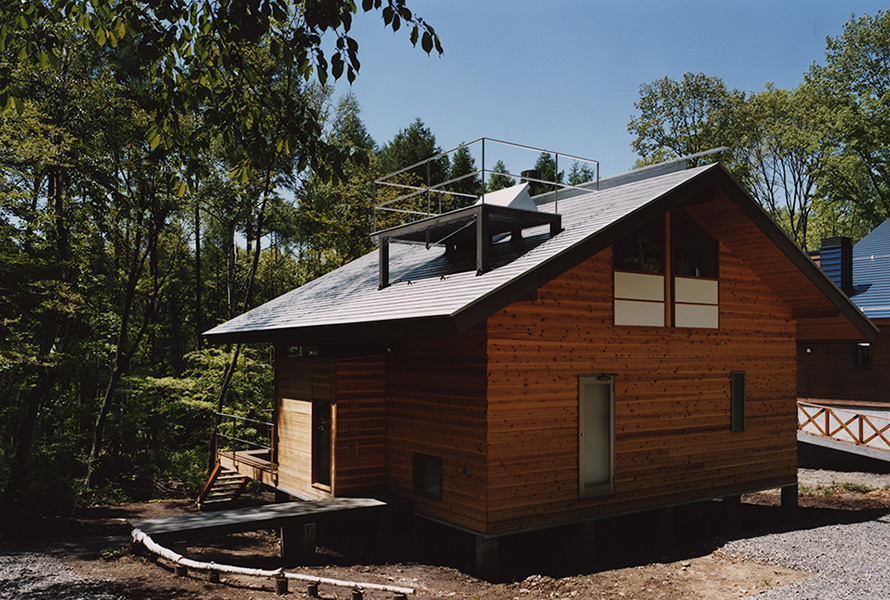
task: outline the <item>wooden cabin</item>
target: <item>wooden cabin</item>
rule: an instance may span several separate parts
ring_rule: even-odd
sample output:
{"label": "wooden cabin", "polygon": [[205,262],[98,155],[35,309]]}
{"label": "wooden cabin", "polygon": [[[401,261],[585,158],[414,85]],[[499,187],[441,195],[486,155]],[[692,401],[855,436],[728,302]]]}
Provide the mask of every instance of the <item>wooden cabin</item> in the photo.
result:
{"label": "wooden cabin", "polygon": [[849,401],[877,403],[890,403],[890,220],[883,222],[854,246],[849,238],[836,237],[823,239],[820,250],[813,257],[826,273],[851,300],[881,330],[873,340],[858,335],[841,336],[835,331],[836,319],[826,321],[798,341],[798,394],[799,398],[821,402]]}
{"label": "wooden cabin", "polygon": [[875,328],[773,222],[719,164],[613,184],[603,179],[598,190],[561,192],[557,199],[535,197],[538,211],[484,203],[377,233],[378,250],[207,332],[209,340],[223,342],[267,342],[275,346],[275,487],[301,499],[385,492],[411,501],[415,514],[475,534],[479,556],[490,557],[501,535],[781,487],[796,494],[796,363],[798,338],[821,319],[833,319],[838,339],[874,338]]}

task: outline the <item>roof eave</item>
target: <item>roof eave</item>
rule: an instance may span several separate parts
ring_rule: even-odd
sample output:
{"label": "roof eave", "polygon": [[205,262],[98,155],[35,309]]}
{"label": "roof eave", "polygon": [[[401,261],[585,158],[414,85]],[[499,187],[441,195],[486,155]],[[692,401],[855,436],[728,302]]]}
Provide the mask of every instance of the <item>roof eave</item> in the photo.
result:
{"label": "roof eave", "polygon": [[446,316],[409,319],[373,321],[369,322],[338,324],[245,331],[224,331],[216,334],[211,330],[202,334],[206,340],[214,344],[237,343],[264,343],[298,345],[308,343],[355,340],[359,338],[366,339],[384,339],[425,335],[451,335],[459,332],[451,318]]}

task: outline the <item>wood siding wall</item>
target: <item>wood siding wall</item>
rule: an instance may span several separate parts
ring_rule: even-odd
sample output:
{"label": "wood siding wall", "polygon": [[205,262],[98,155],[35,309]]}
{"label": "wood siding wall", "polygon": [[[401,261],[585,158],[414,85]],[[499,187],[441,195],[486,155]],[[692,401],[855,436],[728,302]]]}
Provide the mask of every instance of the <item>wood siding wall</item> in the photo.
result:
{"label": "wood siding wall", "polygon": [[[875,324],[882,330],[872,344],[872,367],[858,368],[853,366],[853,351],[854,341],[827,341],[820,339],[813,341],[802,340],[798,345],[798,397],[819,400],[847,400],[881,402],[890,402],[890,319],[875,320]],[[805,352],[807,348],[811,349],[810,353]]]}
{"label": "wood siding wall", "polygon": [[[278,460],[278,487],[301,497],[315,499],[368,493],[382,489],[385,483],[385,366],[383,360],[371,358],[336,361],[322,361],[311,359],[276,359],[276,444]],[[312,400],[331,401],[332,484],[330,491],[312,484]]]}
{"label": "wood siding wall", "polygon": [[290,493],[309,499],[319,499],[332,496],[332,492],[312,486],[312,401],[318,399],[332,401],[335,382],[333,363],[329,362],[279,358],[275,362],[275,386],[276,398],[274,419],[276,424],[276,444],[278,467],[278,486]]}
{"label": "wood siding wall", "polygon": [[[535,299],[513,304],[488,319],[488,483],[486,532],[491,533],[696,500],[796,481],[795,396],[795,327],[788,308],[745,264],[720,244],[719,329],[614,326],[611,250],[604,251],[540,288]],[[614,495],[580,500],[578,474],[578,374],[614,374],[616,378],[616,482]],[[745,370],[747,386],[747,429],[739,434],[730,432],[730,371]]]}
{"label": "wood siding wall", "polygon": [[386,459],[386,405],[385,401],[386,385],[385,361],[376,358],[337,361],[336,366],[334,463],[334,491],[337,496],[354,495],[382,490],[385,485]]}
{"label": "wood siding wall", "polygon": [[[404,339],[388,363],[388,391],[386,447],[387,461],[387,488],[390,492],[413,500],[415,512],[478,531],[486,529],[486,379],[485,328],[478,326],[458,336],[433,339]],[[442,495],[441,500],[413,492],[412,455],[416,452],[438,457],[442,460]]]}

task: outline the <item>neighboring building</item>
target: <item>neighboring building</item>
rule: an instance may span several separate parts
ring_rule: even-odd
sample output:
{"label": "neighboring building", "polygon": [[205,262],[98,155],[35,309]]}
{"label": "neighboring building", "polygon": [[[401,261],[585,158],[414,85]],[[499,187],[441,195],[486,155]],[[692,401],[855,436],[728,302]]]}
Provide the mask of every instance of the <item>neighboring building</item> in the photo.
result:
{"label": "neighboring building", "polygon": [[[275,434],[271,468],[253,475],[295,497],[315,498],[383,492],[411,500],[415,514],[475,534],[478,557],[495,556],[498,535],[780,487],[796,495],[796,344],[830,319],[832,340],[870,339],[876,329],[748,196],[721,165],[713,165],[635,180],[587,193],[573,190],[537,211],[486,203],[377,233],[380,249],[209,331],[206,338],[215,342],[267,342],[275,345]],[[441,245],[389,243],[445,240]],[[511,192],[524,199],[522,185]]]}
{"label": "neighboring building", "polygon": [[890,220],[883,223],[853,246],[849,238],[829,238],[823,240],[820,251],[812,256],[837,285],[876,326],[881,331],[873,341],[857,335],[845,338],[834,332],[834,323],[829,321],[806,337],[801,337],[798,348],[798,396],[803,399],[820,400],[847,400],[867,402],[890,402]]}

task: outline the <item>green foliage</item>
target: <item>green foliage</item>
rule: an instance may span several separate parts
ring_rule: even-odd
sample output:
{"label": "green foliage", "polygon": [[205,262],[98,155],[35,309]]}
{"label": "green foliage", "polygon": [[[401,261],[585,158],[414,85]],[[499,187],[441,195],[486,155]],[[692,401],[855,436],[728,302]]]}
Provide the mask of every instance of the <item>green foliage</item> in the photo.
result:
{"label": "green foliage", "polygon": [[820,195],[832,202],[852,202],[856,206],[860,216],[872,228],[890,216],[890,146],[886,133],[890,128],[890,11],[879,11],[873,16],[865,15],[847,22],[841,35],[827,40],[825,65],[814,64],[806,75],[806,80],[825,107],[829,122],[822,132],[819,149],[824,153],[817,172]]}
{"label": "green foliage", "polygon": [[509,173],[509,171],[502,160],[498,160],[492,168],[493,173],[490,176],[486,187],[486,191],[491,192],[510,187],[516,184],[515,179],[504,174]]}
{"label": "green foliage", "polygon": [[754,197],[789,234],[800,247],[806,250],[809,243],[808,226],[816,194],[816,172],[824,156],[820,143],[828,117],[813,89],[804,85],[791,92],[769,86],[762,92],[750,95],[737,109],[745,136],[737,146],[743,152],[748,174],[749,189]]}
{"label": "green foliage", "polygon": [[442,211],[451,210],[472,205],[481,192],[481,178],[475,172],[477,168],[474,159],[467,147],[461,147],[451,156],[448,181],[457,180],[445,187],[448,191],[469,195],[473,197],[459,196],[450,197],[449,201]]}
{"label": "green foliage", "polygon": [[[64,511],[79,502],[112,502],[172,494],[193,495],[203,479],[216,399],[229,353],[219,349],[198,350],[196,330],[267,300],[365,252],[370,244],[370,185],[377,173],[373,142],[360,120],[354,96],[340,101],[333,126],[326,123],[330,90],[312,80],[330,75],[352,77],[358,68],[357,45],[347,34],[357,8],[353,2],[236,4],[186,3],[154,5],[64,1],[0,6],[0,301],[0,494],[37,510]],[[227,396],[226,411],[266,422],[272,396],[269,352],[244,348]],[[429,51],[440,48],[432,30],[399,1],[372,0],[361,5],[364,12],[378,11],[391,30],[407,25],[411,39]],[[305,206],[295,203],[294,194],[307,180],[323,192]],[[325,57],[320,45],[323,32],[331,32],[336,48]],[[238,435],[268,436],[254,426]],[[303,259],[312,245],[323,259]],[[90,463],[90,486],[78,481]]]}
{"label": "green foliage", "polygon": [[[418,163],[441,153],[442,149],[437,145],[435,136],[425,124],[417,117],[408,127],[399,131],[390,142],[384,145],[380,152],[380,168],[382,173],[391,173]],[[434,185],[445,181],[449,170],[449,161],[447,155],[420,166],[408,172],[424,184]]]}
{"label": "green foliage", "polygon": [[590,165],[574,161],[569,171],[567,178],[567,183],[570,185],[581,185],[581,184],[596,180],[597,175],[596,171]]}
{"label": "green foliage", "polygon": [[[228,142],[240,143],[263,129],[272,149],[294,155],[300,167],[317,169],[323,159],[338,167],[343,155],[322,141],[319,115],[310,109],[299,109],[263,92],[256,84],[266,78],[264,61],[255,59],[258,51],[273,56],[282,73],[285,88],[314,76],[323,85],[329,76],[354,80],[360,67],[357,40],[350,36],[352,22],[359,8],[352,0],[331,2],[255,1],[233,3],[179,2],[125,4],[79,0],[63,0],[51,2],[5,3],[0,7],[0,50],[8,59],[0,63],[0,109],[12,107],[21,112],[30,96],[15,75],[16,66],[53,68],[66,61],[66,43],[57,30],[58,26],[76,27],[86,32],[95,43],[110,50],[131,44],[142,61],[142,69],[156,106],[144,138],[154,147],[179,148],[193,157],[207,146],[206,132],[218,132]],[[363,0],[360,7],[364,13],[379,11],[386,27],[396,32],[405,24],[412,45],[419,41],[424,52],[443,51],[434,29],[406,6],[405,0]],[[262,157],[250,153],[240,168],[245,176],[261,170]],[[189,130],[181,128],[183,115],[202,115]],[[335,38],[333,50],[326,51],[325,39]]]}
{"label": "green foliage", "polygon": [[[556,171],[557,166],[555,156],[546,152],[542,152],[538,157],[533,168],[540,173],[540,179],[544,181],[562,183],[564,179],[564,171]],[[558,186],[547,184],[539,184],[537,191],[538,194],[555,190]]]}
{"label": "green foliage", "polygon": [[[665,77],[640,86],[640,100],[633,104],[640,114],[633,116],[628,125],[628,132],[637,137],[631,143],[632,149],[642,157],[645,164],[653,164],[667,159],[691,155],[723,146],[735,147],[740,135],[736,109],[744,99],[744,93],[734,89],[730,90],[719,77],[690,72],[685,73],[681,82]],[[740,180],[746,181],[746,171],[731,154],[719,156],[712,155],[691,160],[694,167],[721,159]]]}
{"label": "green foliage", "polygon": [[869,492],[874,488],[865,484],[852,482],[840,482],[835,485],[839,488],[848,491],[861,494],[865,494]]}

